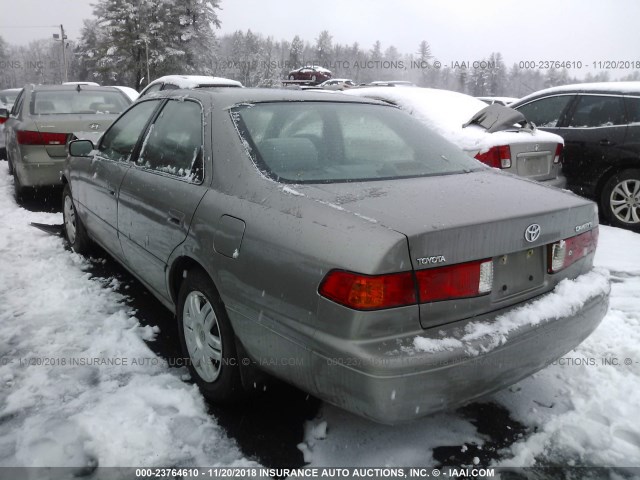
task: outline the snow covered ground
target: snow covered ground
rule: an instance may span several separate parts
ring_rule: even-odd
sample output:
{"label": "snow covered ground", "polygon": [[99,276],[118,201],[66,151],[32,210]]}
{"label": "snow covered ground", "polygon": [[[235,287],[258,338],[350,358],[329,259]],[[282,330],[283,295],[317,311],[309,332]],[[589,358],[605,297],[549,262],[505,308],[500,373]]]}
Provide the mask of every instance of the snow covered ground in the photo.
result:
{"label": "snow covered ground", "polygon": [[[144,343],[159,333],[153,327],[141,327],[117,280],[91,277],[89,261],[65,249],[63,240],[29,226],[30,222],[62,224],[61,213],[30,212],[16,205],[5,161],[0,163],[0,466],[150,466],[257,465],[243,454],[212,417],[197,389],[184,381],[186,370],[171,368]],[[325,404],[316,419],[307,423],[299,448],[312,466],[434,466],[453,452],[457,463],[471,462],[477,456],[483,466],[527,466],[543,464],[613,466],[640,466],[640,327],[640,234],[602,226],[596,264],[609,270],[612,278],[611,309],[598,330],[575,351],[528,379],[477,404],[453,412],[437,414],[397,428],[377,425]]]}

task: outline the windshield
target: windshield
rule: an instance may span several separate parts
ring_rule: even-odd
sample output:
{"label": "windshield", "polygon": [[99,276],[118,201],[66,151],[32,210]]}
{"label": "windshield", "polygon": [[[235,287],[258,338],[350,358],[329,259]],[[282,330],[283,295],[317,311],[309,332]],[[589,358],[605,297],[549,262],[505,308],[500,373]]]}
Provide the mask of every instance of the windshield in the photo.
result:
{"label": "windshield", "polygon": [[31,106],[31,114],[119,114],[128,107],[129,103],[124,95],[120,91],[96,90],[77,90],[72,90],[44,91],[35,92],[32,99]]}
{"label": "windshield", "polygon": [[237,106],[232,111],[232,116],[252,158],[267,175],[279,181],[301,183],[332,182],[387,179],[452,174],[482,168],[480,164],[443,138],[432,132],[407,114],[392,106],[352,103],[308,102],[277,102]]}

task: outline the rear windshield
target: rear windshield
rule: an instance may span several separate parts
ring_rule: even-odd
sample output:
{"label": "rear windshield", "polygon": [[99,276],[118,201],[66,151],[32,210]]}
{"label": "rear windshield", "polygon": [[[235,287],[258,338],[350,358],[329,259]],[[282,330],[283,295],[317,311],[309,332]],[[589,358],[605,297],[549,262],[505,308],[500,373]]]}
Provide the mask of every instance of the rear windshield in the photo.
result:
{"label": "rear windshield", "polygon": [[31,108],[31,114],[119,114],[127,108],[129,103],[124,95],[118,91],[106,91],[84,90],[79,91],[75,90],[45,91],[35,92],[32,99]]}
{"label": "rear windshield", "polygon": [[350,103],[310,102],[273,102],[238,106],[232,109],[232,117],[251,156],[261,170],[275,180],[296,183],[319,183],[373,180],[454,174],[483,168],[479,163],[405,113],[392,106]]}

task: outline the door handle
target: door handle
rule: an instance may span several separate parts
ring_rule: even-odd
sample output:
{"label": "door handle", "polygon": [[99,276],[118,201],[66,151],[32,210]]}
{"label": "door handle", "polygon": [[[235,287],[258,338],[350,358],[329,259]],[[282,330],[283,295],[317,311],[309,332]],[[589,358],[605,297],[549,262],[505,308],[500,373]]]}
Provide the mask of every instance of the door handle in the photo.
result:
{"label": "door handle", "polygon": [[182,212],[177,210],[171,209],[170,211],[169,209],[167,221],[173,224],[180,226],[182,225],[184,220],[185,214]]}
{"label": "door handle", "polygon": [[605,138],[606,139],[601,139],[599,143],[602,146],[612,146],[613,144],[609,139]]}

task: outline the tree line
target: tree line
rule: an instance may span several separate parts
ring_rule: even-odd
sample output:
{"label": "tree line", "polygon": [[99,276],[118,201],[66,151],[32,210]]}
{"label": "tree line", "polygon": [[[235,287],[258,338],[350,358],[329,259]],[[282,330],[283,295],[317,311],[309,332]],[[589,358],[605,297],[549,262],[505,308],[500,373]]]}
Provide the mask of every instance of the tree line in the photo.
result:
{"label": "tree line", "polygon": [[[103,85],[126,85],[140,90],[152,79],[169,74],[192,74],[221,76],[241,81],[246,86],[277,87],[291,70],[310,64],[322,66],[332,71],[334,78],[349,78],[360,84],[378,80],[406,80],[421,86],[453,90],[476,96],[507,96],[520,97],[546,87],[585,81],[608,81],[608,73],[589,74],[582,80],[572,77],[567,69],[525,69],[516,64],[507,66],[500,52],[491,52],[484,58],[469,62],[446,62],[433,53],[427,40],[420,41],[414,52],[400,52],[394,45],[384,45],[380,40],[368,47],[358,43],[346,44],[335,42],[329,31],[324,29],[313,41],[296,35],[291,40],[277,39],[249,30],[218,36],[220,0],[98,0],[94,7],[93,18],[85,20],[80,39],[66,42],[69,81],[94,81]],[[10,45],[0,38],[0,87],[5,88],[32,83],[60,83],[62,79],[62,47],[60,41],[40,40],[25,46]],[[624,79],[640,81],[640,72],[635,71]]]}

